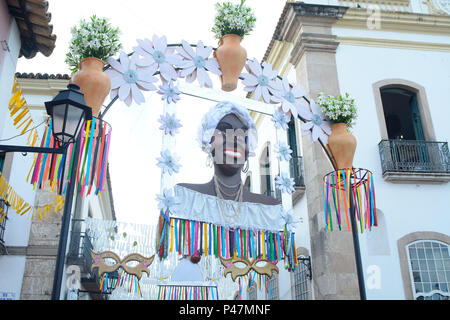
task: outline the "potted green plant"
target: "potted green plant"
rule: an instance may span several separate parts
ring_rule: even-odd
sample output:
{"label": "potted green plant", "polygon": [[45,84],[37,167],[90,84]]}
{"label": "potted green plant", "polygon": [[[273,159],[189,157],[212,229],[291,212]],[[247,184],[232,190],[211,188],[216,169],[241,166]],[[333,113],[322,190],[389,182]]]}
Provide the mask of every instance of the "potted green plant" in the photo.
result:
{"label": "potted green plant", "polygon": [[80,87],[80,91],[84,94],[86,102],[92,109],[93,115],[97,117],[103,102],[110,90],[111,84],[109,77],[103,72],[103,68],[107,59],[108,58],[115,55],[121,48],[121,44],[119,41],[119,28],[113,28],[106,18],[100,18],[94,15],[88,20],[81,20],[79,26],[74,26],[71,31],[72,37],[65,62],[69,65],[72,71],[71,82],[76,84]]}
{"label": "potted green plant", "polygon": [[316,103],[320,106],[322,111],[331,123],[331,128],[332,132],[328,140],[328,145],[338,169],[352,168],[353,160],[356,149],[357,142],[355,136],[348,131],[354,124],[354,122],[357,117],[357,110],[354,99],[350,98],[349,94],[346,92],[344,96],[341,95],[337,97],[333,96],[325,96],[319,93]]}
{"label": "potted green plant", "polygon": [[241,0],[239,5],[230,2],[216,3],[216,10],[217,12],[212,30],[219,41],[219,46],[215,52],[215,56],[218,61],[222,74],[221,76],[222,88],[225,91],[231,91],[236,89],[238,79],[245,64],[247,57],[247,52],[240,44],[244,36],[249,34],[253,30],[255,26],[256,19],[250,8],[244,6],[245,0]]}

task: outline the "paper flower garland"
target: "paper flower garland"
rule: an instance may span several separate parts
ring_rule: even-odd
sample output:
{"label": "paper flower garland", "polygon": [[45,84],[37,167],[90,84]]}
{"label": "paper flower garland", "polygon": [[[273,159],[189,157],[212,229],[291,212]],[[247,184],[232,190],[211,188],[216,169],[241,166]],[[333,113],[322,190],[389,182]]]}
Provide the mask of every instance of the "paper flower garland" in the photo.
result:
{"label": "paper flower garland", "polygon": [[145,67],[154,67],[155,69],[159,69],[161,77],[166,81],[176,80],[178,76],[175,69],[182,61],[181,57],[175,54],[173,48],[167,48],[167,41],[165,36],[160,37],[154,35],[151,42],[149,39],[137,40],[139,45],[133,48],[137,54],[141,55],[143,59],[137,61],[138,65]]}
{"label": "paper flower garland", "polygon": [[286,130],[288,129],[288,125],[289,119],[287,115],[284,112],[277,110],[273,113],[272,118],[272,120],[276,129],[281,129]]}
{"label": "paper flower garland", "polygon": [[173,175],[173,172],[178,173],[181,166],[178,162],[179,158],[174,155],[171,154],[170,150],[167,149],[161,152],[161,157],[156,160],[158,161],[157,166],[160,167],[163,171],[163,173],[169,173],[169,175]]}
{"label": "paper flower garland", "polygon": [[179,94],[180,96],[181,92],[175,84],[171,81],[169,83],[165,82],[158,88],[161,89],[157,92],[162,95],[162,100],[164,100],[168,103],[175,103],[180,100]]}
{"label": "paper flower garland", "polygon": [[320,139],[324,144],[328,144],[328,137],[331,133],[331,128],[329,122],[325,118],[319,106],[311,99],[310,104],[311,110],[308,110],[307,106],[302,104],[299,112],[302,117],[309,121],[302,125],[302,133],[307,136],[312,141],[317,141],[320,137]]}
{"label": "paper flower garland", "polygon": [[274,146],[275,148],[275,152],[279,155],[277,156],[280,161],[288,161],[292,158],[291,153],[293,152],[289,146],[285,143],[283,142],[279,142]]}
{"label": "paper flower garland", "polygon": [[173,190],[171,189],[164,189],[162,194],[157,194],[156,199],[158,202],[158,209],[163,211],[164,212],[170,212],[170,208],[171,208],[179,203],[178,199],[177,197],[173,195]]}
{"label": "paper flower garland", "polygon": [[220,76],[222,74],[219,68],[218,61],[214,58],[209,58],[212,52],[212,47],[205,47],[202,41],[198,41],[196,53],[187,42],[183,40],[182,42],[182,46],[177,49],[178,51],[184,59],[183,63],[181,65],[180,77],[186,77],[186,81],[190,83],[194,81],[197,78],[201,87],[205,87],[212,88],[212,82],[206,70]]}
{"label": "paper flower garland", "polygon": [[105,71],[111,80],[111,99],[117,96],[129,106],[130,106],[133,100],[138,104],[145,102],[145,98],[140,90],[158,90],[152,83],[157,82],[157,80],[153,75],[156,70],[155,68],[150,68],[144,69],[137,66],[132,56],[131,60],[126,53],[121,52],[119,62],[112,58],[108,58],[108,63],[112,67]]}
{"label": "paper flower garland", "polygon": [[287,231],[290,232],[294,232],[296,226],[299,221],[294,219],[294,215],[292,210],[283,210],[283,211],[281,214],[282,217],[285,222],[285,226]]}
{"label": "paper flower garland", "polygon": [[294,192],[295,190],[293,186],[294,186],[294,179],[287,176],[287,174],[283,172],[278,176],[275,177],[275,182],[276,186],[282,193],[286,193],[290,194]]}
{"label": "paper flower garland", "polygon": [[248,92],[254,92],[254,99],[258,101],[262,97],[265,103],[271,103],[272,96],[276,97],[274,101],[280,100],[282,92],[281,84],[276,80],[278,75],[277,71],[272,70],[272,66],[268,63],[264,61],[261,65],[256,59],[253,60],[248,60],[245,67],[249,73],[244,73],[240,75],[243,79],[243,83],[245,86],[244,90]]}
{"label": "paper flower garland", "polygon": [[178,129],[182,126],[180,122],[180,120],[176,119],[176,118],[175,114],[171,115],[167,113],[165,115],[161,115],[159,120],[158,121],[162,124],[158,129],[163,130],[165,135],[169,135],[174,136],[179,131]]}
{"label": "paper flower garland", "polygon": [[290,112],[295,117],[299,116],[297,111],[300,99],[306,94],[296,85],[291,87],[286,77],[281,80],[277,79],[282,85],[283,90],[281,96],[272,96],[272,101],[276,102],[281,103],[281,109],[286,113]]}

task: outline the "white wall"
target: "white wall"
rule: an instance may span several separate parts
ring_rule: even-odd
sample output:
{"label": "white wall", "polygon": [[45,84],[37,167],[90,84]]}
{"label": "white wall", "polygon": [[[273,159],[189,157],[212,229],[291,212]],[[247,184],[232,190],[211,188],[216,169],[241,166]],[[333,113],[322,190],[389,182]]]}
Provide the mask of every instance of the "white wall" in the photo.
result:
{"label": "white wall", "polygon": [[[383,180],[378,144],[381,140],[381,133],[377,116],[372,84],[381,80],[397,78],[415,82],[425,88],[437,141],[448,141],[450,137],[450,128],[447,123],[450,118],[450,109],[447,102],[450,101],[450,53],[415,50],[354,46],[341,44],[338,48],[336,55],[339,83],[341,93],[349,92],[356,100],[359,112],[359,116],[353,131],[358,140],[358,145],[354,161],[354,166],[370,169],[374,174],[377,207],[384,213],[390,251],[390,255],[369,255],[367,251],[367,233],[360,236],[363,263],[365,271],[371,265],[379,266],[381,273],[381,289],[367,289],[368,299],[405,299],[399,263],[397,240],[407,234],[418,231],[429,231],[450,234],[450,218],[448,211],[450,204],[450,184],[421,184],[391,183]],[[350,34],[371,37],[401,39],[450,43],[450,37],[443,37],[408,34],[400,34],[370,31],[351,31],[344,29],[334,29],[334,33],[340,37]]]}

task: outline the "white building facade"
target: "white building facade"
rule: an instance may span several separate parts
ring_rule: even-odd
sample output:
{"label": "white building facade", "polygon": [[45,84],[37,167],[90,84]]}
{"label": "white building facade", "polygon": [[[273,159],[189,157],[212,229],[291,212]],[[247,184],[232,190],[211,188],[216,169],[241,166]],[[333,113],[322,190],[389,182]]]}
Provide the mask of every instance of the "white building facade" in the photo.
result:
{"label": "white building facade", "polygon": [[[448,214],[450,187],[450,162],[447,142],[450,136],[447,120],[450,114],[445,102],[450,99],[450,9],[448,1],[428,1],[410,0],[386,2],[375,1],[319,1],[287,2],[263,60],[272,64],[274,70],[305,90],[308,99],[315,99],[319,93],[336,96],[347,92],[356,100],[359,115],[351,132],[357,137],[358,144],[353,164],[357,168],[365,168],[373,171],[379,226],[359,235],[367,299],[448,299],[450,282],[450,218]],[[290,127],[287,133],[290,144],[295,141],[294,155],[301,158],[290,166],[302,174],[302,181],[297,181],[293,201],[295,217],[299,220],[296,241],[299,253],[311,257],[312,281],[306,275],[286,277],[281,273],[277,285],[280,299],[360,299],[351,234],[346,231],[326,231],[323,212],[322,177],[333,169],[320,146],[301,136],[301,122],[297,119]],[[258,127],[260,149],[250,165],[252,192],[266,192],[268,184],[274,191],[274,178],[278,173],[276,162],[273,147],[277,140],[270,117],[254,114]],[[269,166],[270,176],[260,175]],[[257,299],[265,299],[264,294],[258,293]],[[300,285],[307,279],[308,286]]]}

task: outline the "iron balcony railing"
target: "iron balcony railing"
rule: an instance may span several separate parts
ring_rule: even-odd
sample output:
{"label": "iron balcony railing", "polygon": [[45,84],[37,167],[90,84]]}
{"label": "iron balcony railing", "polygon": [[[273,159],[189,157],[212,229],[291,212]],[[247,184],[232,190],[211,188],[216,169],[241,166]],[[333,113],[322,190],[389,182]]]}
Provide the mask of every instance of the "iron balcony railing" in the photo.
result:
{"label": "iron balcony railing", "polygon": [[289,167],[290,165],[290,175],[294,180],[294,186],[297,187],[305,187],[304,174],[303,162],[303,158],[299,156],[291,157]]}
{"label": "iron balcony railing", "polygon": [[436,173],[450,173],[450,160],[448,142],[421,141],[409,140],[382,140],[379,144],[379,150],[383,174],[387,172]]}

